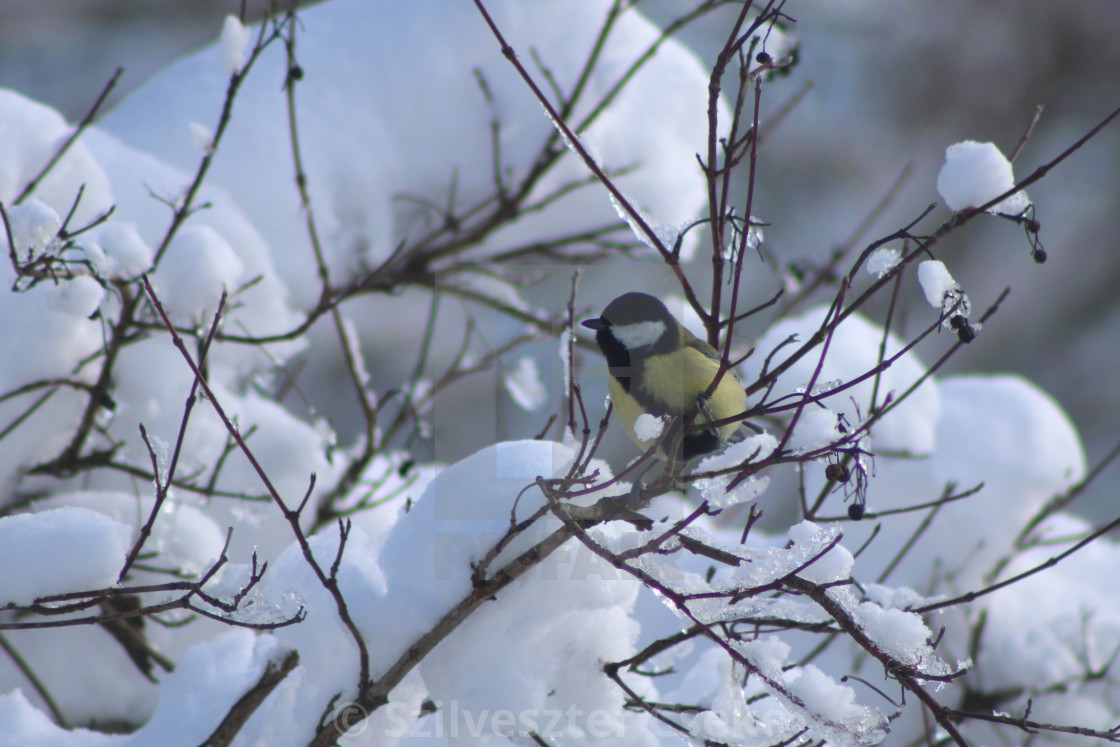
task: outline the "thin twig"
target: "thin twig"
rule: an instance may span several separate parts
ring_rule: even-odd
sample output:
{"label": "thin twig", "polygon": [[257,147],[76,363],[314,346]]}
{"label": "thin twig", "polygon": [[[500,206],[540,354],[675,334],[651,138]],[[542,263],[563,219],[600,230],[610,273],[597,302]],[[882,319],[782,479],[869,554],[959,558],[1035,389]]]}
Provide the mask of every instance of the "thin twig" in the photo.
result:
{"label": "thin twig", "polygon": [[104,102],[123,74],[124,68],[118,66],[113,73],[81,121],[34,177],[29,181],[12,203],[19,204],[35,190],[46,175],[52,170],[88,127],[92,124]]}

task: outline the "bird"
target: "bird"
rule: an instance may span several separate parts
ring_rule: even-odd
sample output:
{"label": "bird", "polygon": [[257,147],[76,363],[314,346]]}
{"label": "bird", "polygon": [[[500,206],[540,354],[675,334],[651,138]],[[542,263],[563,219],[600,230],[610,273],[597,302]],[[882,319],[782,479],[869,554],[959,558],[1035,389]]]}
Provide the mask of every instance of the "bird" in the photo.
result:
{"label": "bird", "polygon": [[[746,409],[746,394],[733,370],[726,369],[711,395],[706,393],[719,372],[721,356],[717,350],[685,329],[660,299],[645,292],[627,292],[610,302],[599,317],[585,320],[581,325],[595,331],[595,340],[607,362],[609,396],[619,422],[630,439],[644,452],[655,442],[654,438],[642,438],[635,430],[635,423],[643,413],[658,417],[669,416],[680,424],[692,419],[692,424],[681,440],[680,456],[686,464],[694,458],[715,452],[732,437],[742,423],[735,422],[704,429],[695,427],[742,414]],[[666,460],[667,455],[659,451],[658,456]]]}

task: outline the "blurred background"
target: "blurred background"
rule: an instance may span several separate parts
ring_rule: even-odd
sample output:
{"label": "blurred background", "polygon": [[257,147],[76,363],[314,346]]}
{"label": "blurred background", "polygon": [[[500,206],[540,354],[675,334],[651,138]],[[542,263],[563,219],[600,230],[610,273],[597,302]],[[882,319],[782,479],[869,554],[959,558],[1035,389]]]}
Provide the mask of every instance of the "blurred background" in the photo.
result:
{"label": "blurred background", "polygon": [[[1040,104],[1045,110],[1014,165],[1020,178],[1052,159],[1120,105],[1120,8],[1114,0],[1082,0],[1074,5],[1041,0],[893,2],[866,0],[791,0],[785,5],[802,45],[796,67],[764,92],[763,120],[802,91],[801,101],[760,146],[754,215],[770,224],[765,230],[768,249],[783,264],[817,265],[849,239],[906,168],[909,174],[895,196],[863,235],[861,245],[911,222],[938,197],[935,185],[946,146],[964,139],[991,141],[1010,154]],[[940,245],[938,252],[981,314],[1006,286],[1012,293],[977,341],[951,360],[945,372],[1018,372],[1048,391],[1068,412],[1083,436],[1090,466],[1100,461],[1120,440],[1120,387],[1114,377],[1120,358],[1120,122],[1115,122],[1027,192],[1035,205],[1049,262],[1035,265],[1022,228],[995,217],[975,221]],[[118,65],[126,68],[110,104],[174,59],[217,38],[225,14],[239,12],[240,0],[0,0],[0,84],[57,108],[70,120],[80,119]],[[1108,468],[1072,509],[1096,522],[1115,516],[1120,466]],[[681,37],[703,60],[711,61],[726,32],[729,14],[724,11],[688,28]],[[904,335],[928,325],[930,312],[911,277],[899,332]],[[679,0],[642,0],[636,5],[659,23],[667,23],[687,5]],[[748,299],[761,299],[774,293],[777,281],[772,271],[751,272]],[[586,286],[588,304],[608,299],[619,285],[602,272]],[[934,337],[918,350],[924,362],[933,362],[951,341]],[[949,213],[939,206],[919,228],[930,231]],[[248,16],[258,18],[266,3],[248,2]],[[664,283],[664,270],[650,268],[650,283]],[[701,275],[707,258],[694,262]]]}

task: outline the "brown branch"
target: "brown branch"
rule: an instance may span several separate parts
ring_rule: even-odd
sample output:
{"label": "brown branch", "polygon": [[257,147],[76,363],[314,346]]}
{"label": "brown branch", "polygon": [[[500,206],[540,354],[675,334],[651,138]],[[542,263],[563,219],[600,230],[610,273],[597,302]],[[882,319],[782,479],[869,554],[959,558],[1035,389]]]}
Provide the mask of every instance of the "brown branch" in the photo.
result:
{"label": "brown branch", "polygon": [[[172,483],[181,453],[189,419],[196,401],[199,382],[197,378],[192,383],[190,392],[187,397],[173,452],[166,470],[166,475],[161,475],[157,457],[144,425],[140,423],[139,428],[150,457],[156,490],[155,500],[148,519],[140,529],[137,538],[124,563],[118,577],[118,583],[122,582],[139,555],[153,528]],[[226,297],[223,293],[213,322],[199,353],[199,365],[205,365],[206,356],[212,343],[217,324],[223,313]]]}
{"label": "brown branch", "polygon": [[795,576],[785,578],[785,583],[790,588],[806,595],[823,608],[841,627],[847,636],[881,663],[886,671],[895,677],[902,687],[919,699],[941,727],[959,747],[970,747],[943,706],[924,688],[918,683],[918,679],[941,679],[908,667],[900,667],[900,663],[881,650],[864,632],[841,605],[830,598],[825,588]]}
{"label": "brown branch", "polygon": [[299,663],[298,651],[289,651],[280,661],[270,661],[256,683],[232,706],[223,720],[210,736],[199,747],[226,747],[231,744],[242,728],[263,702]]}
{"label": "brown branch", "polygon": [[360,690],[358,696],[351,705],[360,718],[348,720],[345,724],[332,720],[320,727],[309,747],[331,747],[345,731],[387,703],[389,694],[431,651],[481,606],[547,557],[572,536],[566,527],[561,527],[527,550],[489,578],[480,581],[466,597],[453,607],[429,630],[424,633],[405,651],[376,680]]}
{"label": "brown branch", "polygon": [[81,121],[70,135],[64,140],[56,151],[42,168],[25,186],[15,199],[13,204],[19,204],[34,191],[42,180],[58,163],[65,154],[92,123],[108,95],[116,85],[124,71],[124,67],[117,67]]}
{"label": "brown branch", "polygon": [[973,601],[1019,582],[1044,570],[1054,567],[1063,560],[1084,548],[1096,540],[1112,531],[1120,526],[1120,516],[1107,524],[1095,530],[1066,550],[1023,572],[999,582],[977,590],[971,591],[953,598],[917,608],[911,611],[922,613],[946,608]]}
{"label": "brown branch", "polygon": [[[350,615],[347,604],[338,585],[337,578],[326,574],[313,555],[306,535],[300,525],[300,509],[291,509],[275,487],[253,452],[246,443],[239,429],[227,415],[219,400],[209,386],[197,363],[193,360],[182,339],[176,331],[153,288],[146,273],[141,279],[150,300],[171,335],[173,343],[188,365],[229,434],[234,439],[273,500],[289,523],[305,558],[320,582],[334,600],[339,617],[355,642],[359,652],[360,683],[364,686],[369,680],[369,655],[364,639]],[[300,508],[304,506],[314,487],[315,477],[312,473],[307,493]],[[212,326],[217,326],[220,319],[216,316],[212,322]]]}

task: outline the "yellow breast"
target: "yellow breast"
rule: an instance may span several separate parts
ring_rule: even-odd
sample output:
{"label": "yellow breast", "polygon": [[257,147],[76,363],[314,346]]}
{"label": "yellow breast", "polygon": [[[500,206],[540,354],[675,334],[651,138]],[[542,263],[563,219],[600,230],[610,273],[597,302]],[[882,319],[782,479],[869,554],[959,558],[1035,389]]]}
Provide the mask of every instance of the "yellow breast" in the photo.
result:
{"label": "yellow breast", "polygon": [[[609,392],[620,422],[628,435],[640,448],[647,449],[652,443],[639,441],[634,431],[634,421],[645,412],[656,415],[686,416],[698,410],[698,396],[708,388],[718,372],[719,362],[693,352],[686,354],[686,348],[669,354],[651,356],[643,360],[642,375],[632,382],[632,396],[627,396],[618,382],[612,378],[609,383]],[[729,371],[723,375],[719,385],[708,401],[708,408],[716,420],[738,415],[746,410],[746,399],[743,388],[733,373]],[[726,440],[739,426],[738,422],[719,427],[720,440]],[[699,412],[693,423],[712,422],[705,412]]]}

